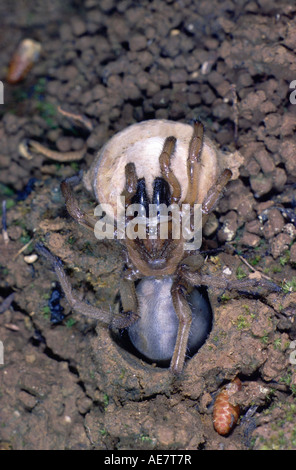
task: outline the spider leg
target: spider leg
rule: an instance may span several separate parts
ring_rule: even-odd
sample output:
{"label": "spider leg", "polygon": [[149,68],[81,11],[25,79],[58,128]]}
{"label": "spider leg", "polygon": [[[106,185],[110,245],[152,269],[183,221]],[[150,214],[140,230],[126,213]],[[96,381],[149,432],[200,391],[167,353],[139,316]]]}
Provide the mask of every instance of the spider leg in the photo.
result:
{"label": "spider leg", "polygon": [[76,198],[72,189],[72,185],[77,185],[81,180],[82,175],[81,174],[65,179],[61,184],[61,190],[63,195],[65,199],[66,207],[69,214],[81,225],[93,232],[96,222],[95,218],[89,215],[80,209],[78,202]]}
{"label": "spider leg", "polygon": [[192,313],[188,303],[185,298],[182,292],[182,286],[180,286],[177,280],[173,284],[171,291],[173,303],[179,322],[177,337],[174,352],[171,361],[170,367],[171,371],[175,374],[179,374],[182,372],[185,360],[189,334],[192,320]]}
{"label": "spider leg", "polygon": [[193,205],[197,198],[199,182],[199,178],[201,163],[201,155],[203,144],[203,140],[204,128],[201,122],[197,121],[194,124],[194,128],[193,135],[190,142],[189,147],[187,162],[188,185],[187,192],[186,196],[183,203]]}
{"label": "spider leg", "polygon": [[73,290],[64,270],[60,259],[56,257],[46,248],[41,243],[37,243],[35,246],[37,253],[43,256],[52,266],[55,272],[60,283],[66,298],[72,309],[78,313],[83,315],[97,320],[109,326],[112,318],[112,313],[108,310],[94,307],[83,301],[81,301]]}
{"label": "spider leg", "polygon": [[138,312],[138,304],[134,282],[124,278],[122,278],[120,282],[120,294],[123,312],[115,315],[112,320],[111,326],[115,328],[121,329],[126,328],[130,326],[139,318]]}
{"label": "spider leg", "polygon": [[176,138],[172,136],[165,139],[163,149],[160,155],[159,160],[161,172],[162,177],[168,182],[172,189],[172,193],[171,198],[173,203],[178,203],[181,197],[181,187],[177,179],[170,166],[171,162],[172,155],[175,149],[176,143]]}
{"label": "spider leg", "polygon": [[214,288],[218,288],[226,290],[236,290],[241,292],[254,294],[254,289],[258,288],[261,289],[265,289],[268,291],[282,292],[281,287],[274,283],[265,279],[257,279],[235,280],[231,280],[225,279],[221,277],[216,277],[208,275],[204,275],[197,273],[191,272],[186,269],[182,269],[181,277],[191,285],[198,286],[205,286]]}
{"label": "spider leg", "polygon": [[137,189],[138,178],[135,165],[135,164],[131,162],[126,164],[125,169],[125,176],[126,180],[125,187],[121,195],[125,197],[125,210],[131,203],[131,201],[133,197],[136,193]]}
{"label": "spider leg", "polygon": [[228,169],[225,169],[218,178],[215,183],[209,190],[202,204],[203,226],[204,226],[210,213],[214,208],[218,202],[223,190],[232,176],[232,172]]}

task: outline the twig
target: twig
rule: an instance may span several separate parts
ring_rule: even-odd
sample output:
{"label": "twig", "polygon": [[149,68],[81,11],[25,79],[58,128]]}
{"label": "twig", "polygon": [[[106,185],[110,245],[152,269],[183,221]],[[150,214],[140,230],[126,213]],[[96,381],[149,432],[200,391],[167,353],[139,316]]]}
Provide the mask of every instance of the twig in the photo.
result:
{"label": "twig", "polygon": [[59,113],[65,116],[70,119],[78,122],[81,124],[91,132],[93,129],[93,125],[90,119],[89,119],[85,116],[81,114],[76,114],[66,111],[61,108],[61,106],[58,106],[57,109]]}
{"label": "twig", "polygon": [[20,249],[13,258],[13,261],[15,261],[18,256],[24,251],[25,251],[28,246],[32,243],[33,239],[32,239]]}
{"label": "twig", "polygon": [[84,156],[87,150],[87,146],[85,146],[80,150],[75,151],[63,152],[56,151],[49,149],[38,142],[31,139],[29,139],[28,144],[30,148],[33,152],[38,153],[45,156],[50,159],[61,162],[76,161],[81,160]]}
{"label": "twig", "polygon": [[6,211],[6,200],[3,200],[2,205],[2,234],[4,242],[4,243],[6,246],[9,242],[9,237],[7,232],[7,228]]}
{"label": "twig", "polygon": [[239,258],[249,269],[255,273],[256,273],[267,280],[274,282],[274,280],[268,276],[262,273],[262,271],[257,269],[257,270],[251,265],[240,255],[238,255]]}

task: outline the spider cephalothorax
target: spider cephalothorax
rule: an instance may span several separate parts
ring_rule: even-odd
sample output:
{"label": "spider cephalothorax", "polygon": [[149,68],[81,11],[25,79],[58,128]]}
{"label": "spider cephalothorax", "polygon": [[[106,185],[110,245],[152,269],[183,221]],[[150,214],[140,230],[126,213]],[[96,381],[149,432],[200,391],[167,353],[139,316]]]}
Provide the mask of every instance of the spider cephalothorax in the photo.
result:
{"label": "spider cephalothorax", "polygon": [[[205,224],[210,213],[216,205],[232,175],[228,165],[232,165],[236,173],[241,160],[231,161],[218,152],[210,140],[204,137],[203,124],[195,121],[193,129],[188,125],[156,120],[134,125],[112,138],[97,156],[92,167],[84,178],[85,187],[92,189],[98,201],[105,203],[104,210],[114,214],[118,224],[120,213],[124,211],[124,224],[126,229],[132,221],[133,235],[120,240],[124,246],[126,262],[122,274],[120,288],[122,312],[111,318],[109,311],[93,307],[79,300],[73,291],[60,262],[43,247],[39,246],[39,251],[51,261],[70,305],[78,312],[120,329],[126,328],[133,344],[143,356],[160,364],[170,362],[171,371],[178,374],[182,371],[188,350],[192,354],[203,344],[210,330],[212,318],[210,307],[197,287],[210,285],[230,289],[245,289],[258,285],[260,281],[231,282],[220,278],[212,279],[199,273],[204,260],[196,247],[192,249],[181,229],[178,237],[173,237],[173,222],[184,223],[183,205],[189,207],[189,222],[192,229],[195,205],[199,204],[201,212],[201,226]],[[79,223],[93,230],[96,224],[96,220],[80,210],[71,187],[73,180],[65,180],[61,186],[68,211]],[[166,219],[167,236],[161,236],[162,222],[161,206],[172,208],[172,204],[177,209],[173,220],[172,212]],[[141,237],[134,228],[140,225],[142,219],[146,222]],[[154,218],[147,220],[151,204],[154,209]],[[134,223],[135,211],[128,210],[136,205],[136,215],[142,217]]]}

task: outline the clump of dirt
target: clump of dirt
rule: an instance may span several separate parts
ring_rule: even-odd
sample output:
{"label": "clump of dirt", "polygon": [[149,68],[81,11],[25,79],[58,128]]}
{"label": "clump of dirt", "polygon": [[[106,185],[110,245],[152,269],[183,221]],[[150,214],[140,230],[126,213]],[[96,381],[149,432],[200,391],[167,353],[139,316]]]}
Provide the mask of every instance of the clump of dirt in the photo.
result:
{"label": "clump of dirt", "polygon": [[[0,287],[0,340],[4,347],[4,364],[0,366],[1,448],[26,449],[246,449],[291,449],[296,447],[294,430],[296,381],[293,347],[295,338],[296,286],[295,144],[296,108],[290,100],[290,82],[295,79],[295,6],[288,2],[248,2],[243,8],[237,2],[144,1],[136,7],[132,1],[87,0],[81,8],[74,2],[42,2],[42,10],[33,1],[13,8],[14,1],[2,6],[0,77],[4,82],[5,104],[1,106],[0,196],[7,204],[7,241],[1,236]],[[144,362],[122,348],[107,329],[72,312],[62,295],[58,300],[63,316],[52,317],[52,292],[59,288],[54,274],[43,260],[33,257],[35,241],[42,241],[63,263],[74,287],[83,298],[93,305],[116,309],[123,254],[120,243],[97,240],[67,216],[60,190],[61,180],[89,167],[95,154],[111,135],[132,123],[151,118],[185,121],[199,118],[205,123],[207,134],[225,150],[239,150],[244,157],[240,180],[231,182],[206,228],[205,250],[212,250],[203,268],[204,273],[232,280],[254,278],[270,280],[283,288],[280,294],[257,290],[251,295],[210,288],[208,292],[214,315],[213,328],[206,342],[195,356],[187,362],[183,375],[179,378],[172,377],[169,371]],[[221,387],[238,375],[244,385],[234,398],[241,408],[241,420],[229,436],[221,437],[213,430],[212,417],[213,400]],[[9,61],[20,40],[30,36],[42,43],[42,56],[24,81],[14,86],[5,82]],[[58,163],[36,154],[31,160],[20,154],[20,144],[30,137],[49,147],[63,152],[81,150],[86,142],[88,151],[81,162]],[[78,128],[57,111],[59,105],[69,111],[84,115],[92,125],[89,129]],[[95,205],[81,188],[76,188],[82,207],[92,209]]]}

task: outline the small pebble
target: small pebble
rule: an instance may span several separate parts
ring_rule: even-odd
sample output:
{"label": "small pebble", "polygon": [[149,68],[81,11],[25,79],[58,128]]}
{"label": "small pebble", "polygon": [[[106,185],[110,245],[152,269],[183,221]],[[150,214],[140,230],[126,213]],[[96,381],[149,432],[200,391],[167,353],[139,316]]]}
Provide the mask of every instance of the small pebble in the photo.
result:
{"label": "small pebble", "polygon": [[24,256],[24,261],[28,264],[32,264],[38,259],[38,255],[36,254],[32,254],[30,255]]}
{"label": "small pebble", "polygon": [[227,267],[223,270],[223,274],[227,275],[231,275],[232,273],[232,271]]}

